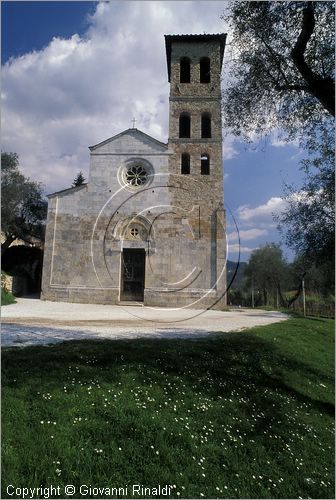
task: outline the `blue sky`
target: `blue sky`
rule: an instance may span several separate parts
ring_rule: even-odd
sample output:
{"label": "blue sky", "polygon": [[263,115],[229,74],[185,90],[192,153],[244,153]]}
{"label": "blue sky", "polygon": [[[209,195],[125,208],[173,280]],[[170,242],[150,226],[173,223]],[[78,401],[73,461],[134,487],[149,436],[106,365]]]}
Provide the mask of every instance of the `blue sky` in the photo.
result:
{"label": "blue sky", "polygon": [[[47,193],[68,187],[80,169],[87,177],[89,164],[89,147],[130,127],[133,116],[137,119],[137,128],[162,141],[168,140],[168,86],[163,34],[175,33],[228,32],[220,17],[228,3],[224,1],[198,1],[183,2],[157,1],[67,2],[1,2],[2,18],[2,150],[19,152],[23,174],[45,184]],[[257,142],[249,146],[228,136],[224,142],[225,202],[232,212],[240,230],[242,260],[247,260],[251,251],[266,242],[282,241],[271,216],[285,206],[281,198],[284,182],[300,185],[302,176],[298,166],[303,154],[295,144],[288,145],[272,137],[264,148]],[[228,212],[230,244],[229,259],[237,258],[237,238]],[[222,75],[225,80],[225,63],[230,54],[226,51]],[[283,246],[286,255],[291,258],[291,252]]]}
{"label": "blue sky", "polygon": [[24,55],[28,51],[41,49],[48,44],[53,36],[66,37],[70,37],[74,32],[83,35],[88,27],[88,22],[87,15],[94,11],[95,7],[95,2],[67,1],[2,1],[2,23],[1,27],[2,35],[2,65],[11,57],[16,57],[20,55]]}

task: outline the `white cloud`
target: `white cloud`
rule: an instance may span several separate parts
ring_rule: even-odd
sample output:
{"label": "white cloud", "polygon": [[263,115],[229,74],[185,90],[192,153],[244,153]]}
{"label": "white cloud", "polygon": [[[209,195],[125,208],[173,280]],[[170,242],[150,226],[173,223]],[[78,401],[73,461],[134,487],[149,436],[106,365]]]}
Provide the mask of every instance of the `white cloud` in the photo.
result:
{"label": "white cloud", "polygon": [[277,214],[281,212],[285,207],[286,203],[282,198],[278,197],[271,197],[266,203],[252,208],[247,205],[240,206],[237,210],[238,214],[239,220],[248,223],[254,223],[252,224],[261,223],[272,224],[273,214]]}
{"label": "white cloud", "polygon": [[275,147],[283,147],[288,146],[288,141],[284,140],[284,139],[281,135],[274,133],[271,137],[271,145]]}
{"label": "white cloud", "polygon": [[228,249],[228,259],[230,259],[230,254],[233,253],[235,253],[234,254],[239,252],[242,253],[249,253],[259,247],[251,248],[253,247],[248,247],[237,244],[229,244]]}
{"label": "white cloud", "polygon": [[284,147],[290,145],[295,147],[299,147],[299,142],[297,139],[289,141],[284,139],[284,135],[280,132],[276,132],[276,131],[272,133],[271,138],[271,145],[275,147]]}
{"label": "white cloud", "polygon": [[[134,2],[114,1],[98,3],[95,12],[90,18],[90,26],[84,36],[74,35],[68,39],[53,38],[45,48],[10,60],[2,67],[2,150],[17,152],[20,156],[20,165],[24,174],[45,183],[49,192],[69,186],[78,170],[83,170],[85,177],[88,173],[89,157],[88,146],[102,141],[130,127],[133,116],[137,119],[136,127],[160,140],[166,141],[168,137],[168,96],[169,90],[165,57],[164,34],[199,33],[208,32],[212,33],[225,32],[225,27],[220,17],[226,3],[215,1],[172,1]],[[235,153],[232,142],[227,142],[226,157],[232,157]]]}
{"label": "white cloud", "polygon": [[246,242],[252,240],[257,240],[268,233],[268,231],[264,229],[254,228],[252,229],[247,229],[239,230],[239,234],[240,242],[238,239],[238,234],[237,230],[232,231],[227,234],[228,244],[228,258],[232,258],[232,254],[236,254],[240,253],[244,259],[248,258],[250,253],[261,245],[264,242],[256,241],[252,247],[246,245]]}
{"label": "white cloud", "polygon": [[290,157],[290,160],[292,161],[299,162],[297,161],[302,160],[303,152],[303,150],[299,149],[298,150],[298,151]]}
{"label": "white cloud", "polygon": [[235,149],[234,144],[235,139],[233,136],[229,135],[228,136],[224,136],[223,141],[223,159],[225,160],[229,160],[233,158],[238,155],[238,151]]}
{"label": "white cloud", "polygon": [[[239,231],[239,235],[240,239],[242,242],[256,239],[267,234],[269,232],[265,229],[253,228],[254,229],[240,230]],[[237,231],[233,232],[229,233],[228,232],[227,237],[229,241],[233,241],[237,239],[238,235]]]}

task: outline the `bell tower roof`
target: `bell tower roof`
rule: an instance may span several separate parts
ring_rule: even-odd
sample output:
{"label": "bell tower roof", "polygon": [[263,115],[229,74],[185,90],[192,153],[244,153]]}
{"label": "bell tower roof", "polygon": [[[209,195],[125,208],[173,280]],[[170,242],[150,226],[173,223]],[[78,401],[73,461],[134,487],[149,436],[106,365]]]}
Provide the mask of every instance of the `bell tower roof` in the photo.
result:
{"label": "bell tower roof", "polygon": [[171,47],[173,42],[192,43],[198,42],[202,43],[212,41],[218,41],[220,44],[220,64],[222,65],[226,40],[227,35],[223,33],[217,34],[201,34],[177,35],[165,35],[166,54],[167,60],[168,80],[170,83],[171,71]]}

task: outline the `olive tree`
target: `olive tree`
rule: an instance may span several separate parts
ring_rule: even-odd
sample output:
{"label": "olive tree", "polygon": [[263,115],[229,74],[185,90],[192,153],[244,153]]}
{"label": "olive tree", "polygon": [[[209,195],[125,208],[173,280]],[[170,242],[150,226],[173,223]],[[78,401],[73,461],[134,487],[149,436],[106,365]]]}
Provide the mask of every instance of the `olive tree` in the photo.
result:
{"label": "olive tree", "polygon": [[44,197],[42,184],[31,181],[22,174],[19,170],[19,159],[17,153],[11,153],[3,152],[1,155],[2,179],[2,195],[1,199],[2,225],[1,229],[4,236],[4,240],[1,246],[2,253],[12,244],[15,239],[20,239],[28,243],[33,243],[37,240],[43,241],[44,235],[45,221],[47,213],[47,202]]}
{"label": "olive tree", "polygon": [[223,102],[224,117],[226,129],[235,135],[249,139],[256,134],[266,134],[275,130],[282,132],[287,139],[299,138],[305,140],[307,134],[318,135],[320,127],[335,114],[334,47],[335,17],[334,2],[294,1],[231,1],[228,6],[227,13],[221,17],[230,25],[230,36],[231,60],[227,64],[228,68],[227,83],[224,91]]}

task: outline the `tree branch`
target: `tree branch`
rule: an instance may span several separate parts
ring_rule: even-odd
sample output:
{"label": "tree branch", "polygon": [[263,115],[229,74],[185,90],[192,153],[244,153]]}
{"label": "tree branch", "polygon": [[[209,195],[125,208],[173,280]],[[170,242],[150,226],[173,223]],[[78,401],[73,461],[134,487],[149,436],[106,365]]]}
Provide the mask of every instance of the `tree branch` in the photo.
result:
{"label": "tree branch", "polygon": [[10,246],[16,238],[16,236],[14,235],[6,235],[6,239],[5,240],[1,245],[1,255],[5,254],[4,253]]}
{"label": "tree branch", "polygon": [[265,40],[263,36],[259,36],[260,39],[266,48],[269,52],[272,57],[273,57],[279,71],[279,72],[283,78],[287,85],[288,81],[286,75],[283,70],[281,66],[281,57]]}
{"label": "tree branch", "polygon": [[333,116],[335,116],[335,81],[331,78],[323,78],[312,70],[306,62],[304,55],[307,45],[315,29],[315,23],[314,2],[308,1],[305,8],[303,10],[303,14],[301,32],[291,53],[292,58],[295,65],[301,75],[307,83],[309,91],[313,96],[317,98],[325,109]]}
{"label": "tree branch", "polygon": [[302,292],[302,281],[306,275],[306,271],[304,271],[301,278],[296,292],[292,298],[288,299],[283,296],[279,282],[277,285],[277,289],[279,294],[280,300],[281,305],[289,309],[292,304],[298,299]]}
{"label": "tree branch", "polygon": [[279,91],[283,90],[288,91],[307,91],[309,90],[308,86],[301,85],[297,84],[288,84],[290,85],[286,85],[280,86],[280,85],[275,87],[275,90]]}

